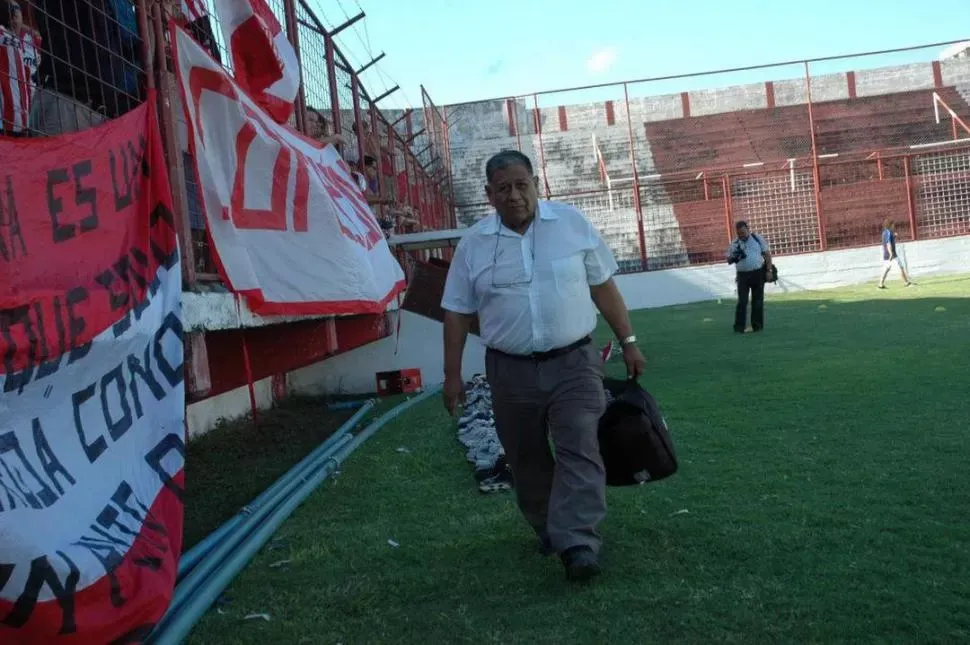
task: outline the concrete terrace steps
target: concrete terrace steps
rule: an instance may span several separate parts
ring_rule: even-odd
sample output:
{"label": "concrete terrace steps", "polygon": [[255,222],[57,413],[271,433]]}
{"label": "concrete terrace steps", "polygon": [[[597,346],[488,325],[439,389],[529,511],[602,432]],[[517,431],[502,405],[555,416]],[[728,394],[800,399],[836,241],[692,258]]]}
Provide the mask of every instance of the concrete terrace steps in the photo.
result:
{"label": "concrete terrace steps", "polygon": [[[589,133],[556,133],[551,136],[543,135],[543,145],[548,182],[553,195],[592,191],[607,191],[607,185],[600,173],[600,169],[593,152],[592,138]],[[612,129],[597,132],[597,142],[604,159],[608,174],[612,181],[615,194],[630,193],[633,186],[633,163],[630,157],[629,142],[627,134]],[[648,143],[642,137],[636,144],[638,172],[641,178],[656,173],[652,152]]]}
{"label": "concrete terrace steps", "polygon": [[[954,86],[954,88],[964,101],[965,103],[970,104],[970,83],[959,83]],[[959,114],[970,126],[970,110],[965,114]]]}

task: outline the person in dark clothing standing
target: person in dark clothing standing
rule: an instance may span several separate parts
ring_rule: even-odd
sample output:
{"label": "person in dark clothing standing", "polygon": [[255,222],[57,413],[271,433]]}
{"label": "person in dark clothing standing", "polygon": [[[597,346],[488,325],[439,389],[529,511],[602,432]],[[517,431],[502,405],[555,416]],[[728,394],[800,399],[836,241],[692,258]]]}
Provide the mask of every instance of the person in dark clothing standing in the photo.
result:
{"label": "person in dark clothing standing", "polygon": [[764,325],[764,292],[766,272],[772,272],[772,260],[768,244],[764,239],[750,231],[747,223],[739,220],[736,224],[737,237],[732,242],[727,251],[727,260],[729,264],[734,264],[737,272],[736,280],[738,289],[738,300],[735,314],[734,329],[735,333],[745,333],[749,295],[751,304],[751,327],[754,332],[760,332]]}
{"label": "person in dark clothing standing", "polygon": [[907,287],[912,286],[912,283],[905,268],[901,262],[897,254],[896,243],[895,222],[891,219],[887,219],[884,224],[881,241],[883,265],[883,271],[878,286],[881,289],[885,289],[885,282],[893,266],[897,266]]}

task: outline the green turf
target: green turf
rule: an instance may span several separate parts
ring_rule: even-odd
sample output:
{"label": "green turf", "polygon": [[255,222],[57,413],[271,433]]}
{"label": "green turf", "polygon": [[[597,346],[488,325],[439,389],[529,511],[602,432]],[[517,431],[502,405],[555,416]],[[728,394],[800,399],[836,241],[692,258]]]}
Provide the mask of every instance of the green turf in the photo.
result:
{"label": "green turf", "polygon": [[[324,484],[282,528],[274,548],[259,555],[235,582],[221,613],[210,612],[189,639],[193,644],[562,643],[638,643],[967,642],[970,637],[970,471],[966,448],[970,445],[970,278],[949,277],[904,290],[898,282],[881,292],[872,286],[782,297],[770,286],[765,333],[741,336],[731,333],[732,301],[635,312],[632,316],[650,365],[644,384],[656,394],[674,434],[682,470],[671,479],[639,488],[610,490],[603,577],[585,589],[567,586],[557,560],[536,556],[532,539],[510,496],[478,494],[451,422],[433,400],[389,425],[349,459],[339,477]],[[248,613],[270,613],[270,622],[241,620]],[[289,567],[270,568],[281,559],[293,560]],[[226,480],[248,475],[237,469]]]}
{"label": "green turf", "polygon": [[186,462],[185,529],[184,534],[185,549],[190,548],[255,498],[333,432],[353,411],[327,411],[325,399],[296,397],[282,407],[261,413],[257,427],[250,416],[222,424],[204,436],[189,443]]}

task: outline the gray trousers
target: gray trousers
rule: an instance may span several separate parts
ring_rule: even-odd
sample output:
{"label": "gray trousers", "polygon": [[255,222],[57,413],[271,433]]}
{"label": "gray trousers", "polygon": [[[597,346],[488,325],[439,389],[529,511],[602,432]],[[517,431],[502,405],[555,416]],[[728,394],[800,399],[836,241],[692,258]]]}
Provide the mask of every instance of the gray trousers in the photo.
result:
{"label": "gray trousers", "polygon": [[[597,553],[602,542],[596,527],[606,514],[605,473],[597,438],[598,421],[605,409],[602,362],[592,343],[563,355],[544,361],[514,357],[490,350],[486,354],[487,378],[491,389],[496,429],[513,472],[518,505],[525,518],[540,537],[546,537],[558,553],[575,546],[587,546]],[[548,443],[550,435],[554,445],[555,459]]]}

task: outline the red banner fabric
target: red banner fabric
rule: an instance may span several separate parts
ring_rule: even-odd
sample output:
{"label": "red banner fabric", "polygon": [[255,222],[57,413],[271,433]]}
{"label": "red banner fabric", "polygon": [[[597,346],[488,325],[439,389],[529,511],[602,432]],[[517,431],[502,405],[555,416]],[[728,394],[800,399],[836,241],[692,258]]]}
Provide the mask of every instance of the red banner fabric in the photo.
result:
{"label": "red banner fabric", "polygon": [[170,191],[155,112],[155,96],[125,116],[93,129],[52,138],[0,139],[0,159],[14,161],[0,167],[0,526],[0,642],[43,645],[140,642],[165,611],[171,599],[181,547],[183,514],[184,398],[180,268]]}

